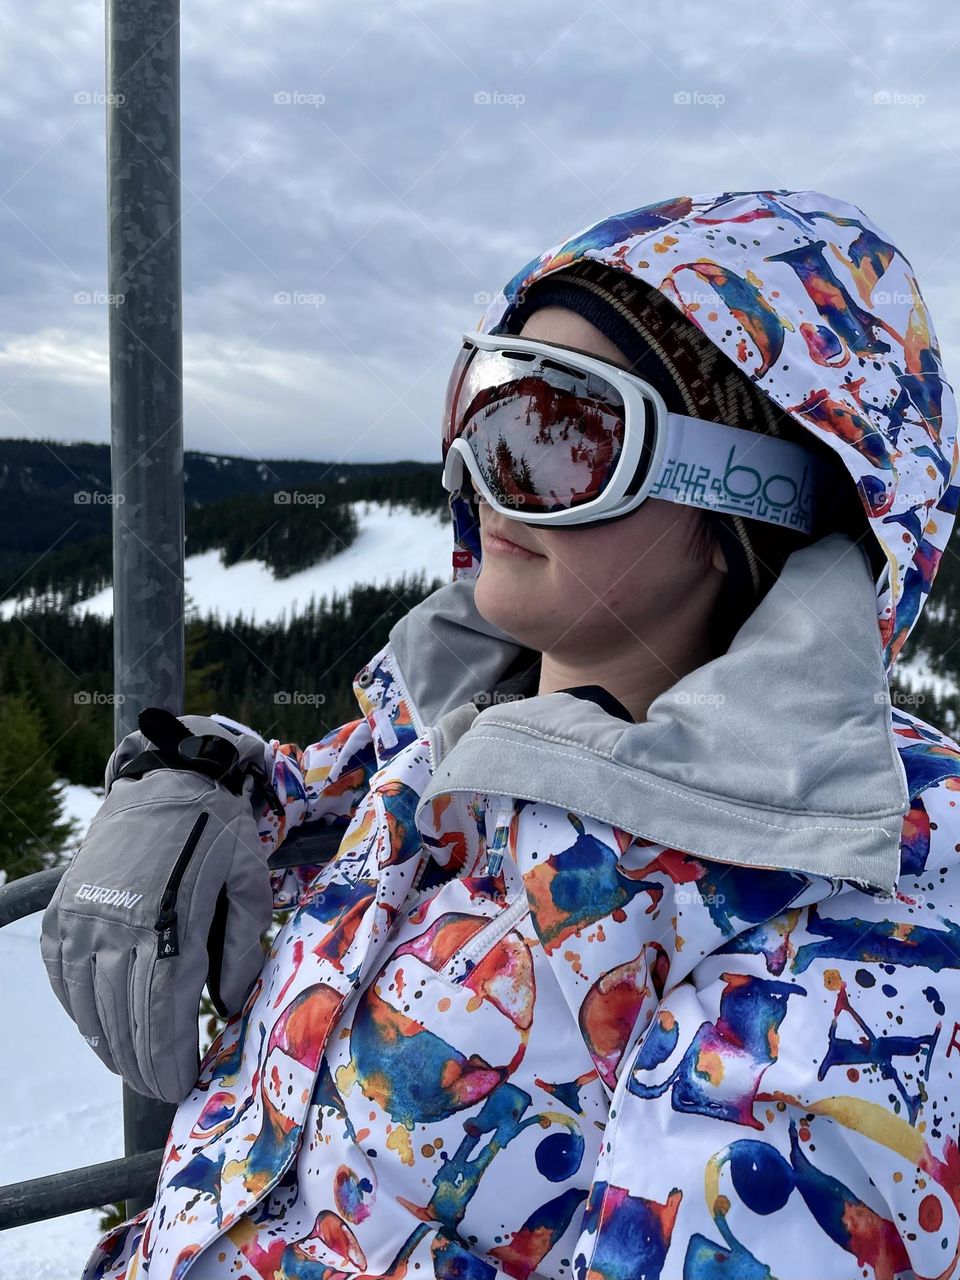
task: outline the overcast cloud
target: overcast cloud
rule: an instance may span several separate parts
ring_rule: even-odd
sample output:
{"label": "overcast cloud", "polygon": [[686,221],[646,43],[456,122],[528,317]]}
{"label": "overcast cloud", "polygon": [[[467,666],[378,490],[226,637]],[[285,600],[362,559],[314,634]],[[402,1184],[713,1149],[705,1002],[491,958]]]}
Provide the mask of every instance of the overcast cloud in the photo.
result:
{"label": "overcast cloud", "polygon": [[[181,19],[185,446],[244,456],[358,460],[439,459],[438,418],[446,375],[461,332],[474,327],[484,304],[529,258],[600,217],[680,194],[736,189],[812,187],[859,204],[911,260],[932,311],[952,381],[960,364],[960,180],[960,13],[930,0],[761,3],[754,0],[512,0],[375,0],[350,6],[320,0],[184,1]],[[0,436],[109,441],[107,308],[74,297],[106,292],[105,107],[75,100],[104,92],[103,0],[6,0],[0,7]]]}

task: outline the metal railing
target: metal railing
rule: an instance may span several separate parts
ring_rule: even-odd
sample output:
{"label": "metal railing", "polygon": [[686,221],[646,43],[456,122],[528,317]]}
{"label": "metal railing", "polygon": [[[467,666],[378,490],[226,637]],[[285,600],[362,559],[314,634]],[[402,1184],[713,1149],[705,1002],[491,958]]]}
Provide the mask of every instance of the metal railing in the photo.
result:
{"label": "metal railing", "polygon": [[[161,1137],[161,1146],[149,1150],[131,1151],[121,1158],[0,1187],[0,1231],[88,1209],[95,1209],[123,1201],[128,1215],[153,1202],[169,1121]],[[269,860],[270,870],[325,862],[338,850],[345,828],[315,823],[292,830]],[[45,909],[67,867],[42,871],[0,887],[0,927]],[[144,1097],[143,1102],[165,1107],[171,1118],[176,1108]]]}

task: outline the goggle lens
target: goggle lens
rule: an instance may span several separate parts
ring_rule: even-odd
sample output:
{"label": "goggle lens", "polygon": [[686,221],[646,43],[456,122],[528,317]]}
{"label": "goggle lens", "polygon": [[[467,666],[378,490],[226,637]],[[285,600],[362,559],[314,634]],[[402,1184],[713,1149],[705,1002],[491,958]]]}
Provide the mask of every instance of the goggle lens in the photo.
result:
{"label": "goggle lens", "polygon": [[600,376],[564,364],[562,357],[522,351],[488,351],[464,345],[448,381],[444,425],[444,459],[454,439],[461,438],[468,444],[482,476],[497,501],[514,510],[544,512],[566,510],[595,500],[604,492],[614,473],[623,448],[625,411],[622,395],[612,383]]}

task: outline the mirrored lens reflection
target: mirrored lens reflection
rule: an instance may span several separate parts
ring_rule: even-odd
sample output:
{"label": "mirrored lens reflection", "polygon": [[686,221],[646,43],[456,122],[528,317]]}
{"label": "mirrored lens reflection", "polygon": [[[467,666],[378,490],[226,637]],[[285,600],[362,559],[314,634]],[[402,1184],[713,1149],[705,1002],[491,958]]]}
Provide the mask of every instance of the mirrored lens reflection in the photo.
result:
{"label": "mirrored lens reflection", "polygon": [[454,408],[458,436],[468,442],[487,485],[500,503],[522,510],[546,512],[567,509],[597,499],[607,486],[621,454],[624,435],[624,405],[618,390],[603,378],[564,366],[560,361],[524,353],[477,351],[470,363]]}

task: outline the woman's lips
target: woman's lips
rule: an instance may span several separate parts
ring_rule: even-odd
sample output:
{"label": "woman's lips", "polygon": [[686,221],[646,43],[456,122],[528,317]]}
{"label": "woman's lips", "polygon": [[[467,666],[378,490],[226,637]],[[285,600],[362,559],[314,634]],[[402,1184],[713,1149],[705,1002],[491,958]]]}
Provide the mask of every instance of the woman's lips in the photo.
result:
{"label": "woman's lips", "polygon": [[542,556],[506,539],[487,529],[485,538],[487,550],[501,554],[512,555],[518,558],[525,559],[543,558]]}

